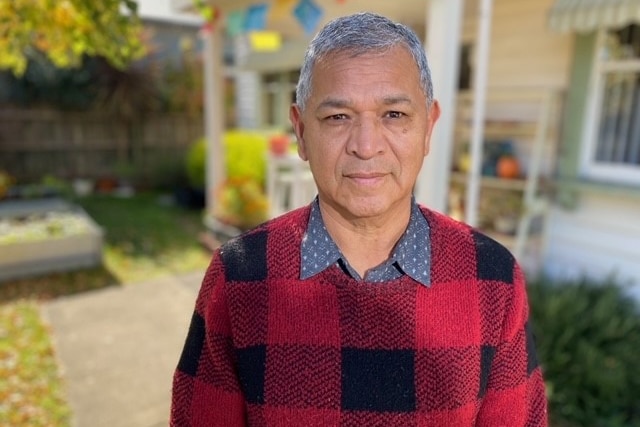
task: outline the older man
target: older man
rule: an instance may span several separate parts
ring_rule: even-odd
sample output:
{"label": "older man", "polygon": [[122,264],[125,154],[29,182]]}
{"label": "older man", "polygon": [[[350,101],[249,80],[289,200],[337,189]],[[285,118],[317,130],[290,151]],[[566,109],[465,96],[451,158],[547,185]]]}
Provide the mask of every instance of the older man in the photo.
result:
{"label": "older man", "polygon": [[375,14],[362,13],[333,20],[312,40],[306,55],[290,117],[297,137],[300,157],[310,163],[319,195],[309,206],[283,215],[223,245],[217,252],[204,278],[181,359],[175,374],[171,418],[172,426],[546,426],[546,404],[543,383],[528,322],[528,308],[523,275],[510,253],[504,247],[473,229],[417,204],[411,194],[430,144],[430,135],[441,111],[433,93],[426,57],[417,36],[408,28]]}

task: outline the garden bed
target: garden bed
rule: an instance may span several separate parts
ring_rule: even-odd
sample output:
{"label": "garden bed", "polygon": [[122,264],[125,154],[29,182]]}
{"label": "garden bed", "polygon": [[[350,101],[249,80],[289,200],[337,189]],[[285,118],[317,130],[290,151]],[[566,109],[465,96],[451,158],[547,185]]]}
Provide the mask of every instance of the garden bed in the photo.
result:
{"label": "garden bed", "polygon": [[102,256],[103,231],[82,209],[61,199],[51,198],[50,199],[14,200],[0,202],[0,281],[8,280],[35,275],[95,266],[101,264]]}

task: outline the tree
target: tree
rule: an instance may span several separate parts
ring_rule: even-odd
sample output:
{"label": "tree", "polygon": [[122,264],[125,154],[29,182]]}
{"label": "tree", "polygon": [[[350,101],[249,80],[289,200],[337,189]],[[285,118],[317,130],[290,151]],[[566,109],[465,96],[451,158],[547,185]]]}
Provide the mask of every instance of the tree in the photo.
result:
{"label": "tree", "polygon": [[81,64],[83,56],[101,56],[116,68],[123,69],[133,60],[142,57],[145,51],[141,34],[142,25],[137,14],[137,4],[134,0],[0,0],[0,68],[10,70],[17,76],[24,74],[29,56],[36,50],[45,54],[55,66],[62,68],[75,67]]}

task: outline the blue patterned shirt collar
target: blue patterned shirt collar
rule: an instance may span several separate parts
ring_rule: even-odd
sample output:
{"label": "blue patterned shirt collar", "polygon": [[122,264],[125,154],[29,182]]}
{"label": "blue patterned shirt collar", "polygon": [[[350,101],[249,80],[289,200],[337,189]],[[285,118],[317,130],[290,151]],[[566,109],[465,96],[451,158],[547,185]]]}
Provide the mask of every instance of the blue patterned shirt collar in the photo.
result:
{"label": "blue patterned shirt collar", "polygon": [[[368,282],[383,282],[399,278],[403,275],[407,275],[425,286],[430,286],[431,246],[429,224],[420,211],[414,199],[412,199],[412,204],[410,220],[407,228],[395,247],[389,259],[380,265],[368,271],[363,279]],[[336,263],[355,279],[362,280],[356,271],[351,267],[326,229],[320,210],[317,197],[312,204],[308,226],[301,245],[301,267],[300,276],[302,280],[309,278],[321,272]]]}

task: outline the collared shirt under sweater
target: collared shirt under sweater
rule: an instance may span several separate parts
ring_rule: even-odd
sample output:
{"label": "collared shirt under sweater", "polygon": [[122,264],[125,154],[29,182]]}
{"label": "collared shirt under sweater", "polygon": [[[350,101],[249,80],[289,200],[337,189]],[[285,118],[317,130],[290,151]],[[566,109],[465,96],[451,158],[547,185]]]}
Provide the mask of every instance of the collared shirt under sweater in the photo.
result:
{"label": "collared shirt under sweater", "polygon": [[301,256],[301,265],[300,278],[304,280],[311,277],[336,263],[351,277],[371,283],[379,283],[398,278],[405,274],[426,286],[430,285],[430,256],[431,248],[428,223],[421,213],[414,199],[411,200],[411,210],[408,226],[395,246],[389,258],[380,265],[368,270],[363,278],[356,272],[343,255],[335,242],[329,234],[325,226],[317,197],[312,204],[308,226],[300,248]]}

